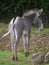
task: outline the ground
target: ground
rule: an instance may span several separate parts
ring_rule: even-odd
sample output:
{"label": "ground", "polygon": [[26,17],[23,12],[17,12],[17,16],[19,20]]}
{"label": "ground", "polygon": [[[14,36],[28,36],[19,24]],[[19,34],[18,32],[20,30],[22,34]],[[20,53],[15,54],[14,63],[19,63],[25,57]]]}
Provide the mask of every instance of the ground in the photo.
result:
{"label": "ground", "polygon": [[[45,52],[44,53],[49,51],[49,28],[44,28],[44,31],[40,32],[37,30],[39,29],[33,26],[32,32],[31,33],[30,46],[29,50],[30,54],[28,57],[25,57],[23,50],[22,38],[21,38],[18,48],[18,55],[19,61],[18,62],[16,61],[12,61],[11,57],[12,53],[11,52],[11,47],[10,43],[9,36],[8,36],[4,39],[1,41],[0,42],[0,65],[32,65],[29,61],[33,54],[39,51]],[[0,39],[2,35],[8,31],[8,24],[2,23],[0,23]],[[45,63],[42,65],[49,65],[49,63]]]}

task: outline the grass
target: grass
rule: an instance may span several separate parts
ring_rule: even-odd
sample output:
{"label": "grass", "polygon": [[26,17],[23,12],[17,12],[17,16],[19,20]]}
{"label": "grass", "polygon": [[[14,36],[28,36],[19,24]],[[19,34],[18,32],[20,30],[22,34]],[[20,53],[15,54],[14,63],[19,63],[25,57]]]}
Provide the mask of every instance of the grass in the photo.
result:
{"label": "grass", "polygon": [[37,27],[33,27],[32,29],[32,33],[36,35],[40,34],[45,35],[49,34],[49,28],[43,28],[45,29],[41,32],[39,31]]}
{"label": "grass", "polygon": [[0,65],[30,65],[31,63],[30,64],[29,60],[31,56],[31,54],[29,57],[25,57],[23,53],[19,52],[18,51],[18,55],[19,61],[18,62],[16,61],[12,61],[11,58],[11,52],[9,51],[0,51]]}
{"label": "grass", "polygon": [[[26,57],[24,55],[22,52],[18,52],[18,55],[19,61],[12,61],[11,58],[11,51],[0,51],[0,65],[32,65],[31,61],[30,63],[29,61],[32,55],[31,53],[30,56]],[[44,63],[41,65],[49,65],[49,63]]]}
{"label": "grass", "polygon": [[[12,52],[6,49],[7,50],[1,51],[1,49],[4,49],[6,47],[7,43],[7,42],[8,41],[8,44],[9,42],[8,38],[6,39],[7,41],[5,41],[4,42],[5,44],[1,44],[0,47],[0,65],[32,65],[30,61],[29,63],[30,58],[31,58],[34,51],[37,52],[37,51],[42,49],[43,50],[45,48],[40,48],[41,47],[45,45],[41,44],[38,44],[41,42],[37,40],[35,40],[36,44],[34,43],[35,44],[32,46],[36,47],[34,45],[38,45],[37,46],[38,48],[35,48],[32,53],[29,53],[31,54],[27,57],[26,58],[22,50],[21,52],[22,49],[21,48],[19,53],[18,51],[18,57],[19,61],[18,62],[16,61],[12,61],[11,57],[12,53]],[[33,34],[38,37],[39,33],[42,37],[49,35],[49,28],[45,28],[43,32],[39,32],[36,27],[33,27],[32,34]],[[0,37],[6,32],[8,31],[8,24],[2,23],[0,23]],[[44,65],[49,65],[49,63],[43,63],[45,64],[41,64]],[[46,40],[42,39],[44,42],[44,44],[47,43],[47,39],[46,42],[44,41]],[[34,41],[33,39],[32,43]],[[45,47],[48,48],[48,46]],[[1,46],[3,45],[4,47]],[[47,38],[49,38],[48,36]],[[40,39],[39,38],[39,40],[40,40]],[[49,42],[49,39],[48,40]],[[1,42],[0,41],[0,43],[1,43]],[[45,50],[44,51],[45,53]],[[49,50],[48,49],[48,51],[49,51]],[[6,42],[6,43],[5,43],[5,42]],[[40,47],[39,47],[39,46],[40,46]]]}

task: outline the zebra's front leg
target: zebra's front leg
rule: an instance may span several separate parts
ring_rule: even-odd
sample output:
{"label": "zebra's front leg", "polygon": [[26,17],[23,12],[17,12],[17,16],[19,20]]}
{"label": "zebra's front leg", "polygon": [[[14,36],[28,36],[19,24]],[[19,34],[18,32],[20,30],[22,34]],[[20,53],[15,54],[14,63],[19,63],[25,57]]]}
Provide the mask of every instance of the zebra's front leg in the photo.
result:
{"label": "zebra's front leg", "polygon": [[23,42],[24,50],[25,56],[28,56],[29,54],[29,36],[27,35],[23,35]]}

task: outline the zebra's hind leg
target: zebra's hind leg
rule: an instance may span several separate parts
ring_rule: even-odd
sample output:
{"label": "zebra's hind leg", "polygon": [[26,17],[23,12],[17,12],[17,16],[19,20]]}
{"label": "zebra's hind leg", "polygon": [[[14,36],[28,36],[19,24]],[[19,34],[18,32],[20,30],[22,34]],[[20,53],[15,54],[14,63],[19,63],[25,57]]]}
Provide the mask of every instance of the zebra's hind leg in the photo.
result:
{"label": "zebra's hind leg", "polygon": [[29,54],[29,37],[27,35],[23,35],[23,42],[24,50],[25,56],[28,56]]}
{"label": "zebra's hind leg", "polygon": [[10,34],[10,39],[11,43],[12,53],[12,60],[15,60],[15,52],[14,47],[15,41],[14,37],[15,39],[14,35],[14,31],[12,30]]}
{"label": "zebra's hind leg", "polygon": [[15,56],[16,54],[15,59],[18,61],[17,53],[19,41],[20,41],[21,33],[17,32],[16,28],[15,31],[15,39],[16,37],[14,46]]}

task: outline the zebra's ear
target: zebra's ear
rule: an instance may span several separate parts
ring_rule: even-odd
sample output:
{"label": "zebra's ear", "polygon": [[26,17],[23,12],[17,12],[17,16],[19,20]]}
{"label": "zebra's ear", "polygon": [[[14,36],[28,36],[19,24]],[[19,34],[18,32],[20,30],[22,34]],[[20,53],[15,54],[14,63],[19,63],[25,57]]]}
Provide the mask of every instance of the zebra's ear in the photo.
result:
{"label": "zebra's ear", "polygon": [[43,9],[40,9],[39,11],[40,13],[43,12]]}

